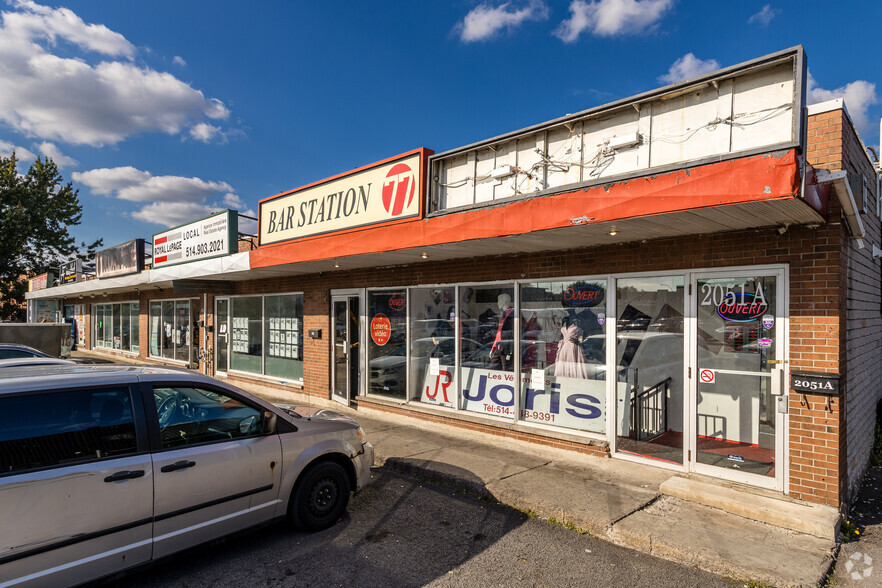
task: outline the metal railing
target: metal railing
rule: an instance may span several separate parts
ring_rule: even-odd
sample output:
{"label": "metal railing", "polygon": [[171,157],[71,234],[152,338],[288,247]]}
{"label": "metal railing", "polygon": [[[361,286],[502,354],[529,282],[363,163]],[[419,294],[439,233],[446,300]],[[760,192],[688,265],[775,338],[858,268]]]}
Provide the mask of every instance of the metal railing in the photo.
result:
{"label": "metal railing", "polygon": [[672,378],[670,377],[635,395],[631,400],[630,405],[632,429],[631,436],[639,441],[647,441],[657,437],[667,431],[667,398]]}

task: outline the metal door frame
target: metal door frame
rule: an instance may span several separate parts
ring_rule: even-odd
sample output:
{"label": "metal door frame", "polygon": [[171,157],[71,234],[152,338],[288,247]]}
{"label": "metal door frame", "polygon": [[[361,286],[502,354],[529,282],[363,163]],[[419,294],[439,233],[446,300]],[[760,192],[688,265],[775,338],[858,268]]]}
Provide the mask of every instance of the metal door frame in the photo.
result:
{"label": "metal door frame", "polygon": [[[362,344],[365,340],[365,316],[364,312],[365,296],[365,289],[343,289],[331,291],[329,316],[331,338],[330,353],[330,395],[331,399],[347,405],[351,404],[356,397],[365,395],[366,377],[359,377],[357,385],[353,386],[352,378],[347,378],[346,393],[345,399],[334,394],[337,387],[337,373],[335,359],[336,348],[337,344],[336,317],[334,313],[334,307],[336,302],[346,302],[347,317],[351,311],[351,299],[356,298],[358,302],[358,345],[355,353],[347,353],[347,360],[346,373],[351,375],[353,357],[358,363],[358,374],[365,374],[366,361],[365,356],[366,345]],[[351,349],[352,334],[349,320],[346,324],[346,347]]]}
{"label": "metal door frame", "polygon": [[[231,299],[227,296],[214,298],[214,346],[213,350],[214,372],[216,374],[220,373],[225,375],[229,372],[230,354],[230,339]],[[225,332],[227,351],[226,355],[227,359],[227,365],[221,366],[217,360],[219,356],[218,350],[219,348],[217,339],[220,334],[221,323],[217,322],[218,312],[218,303],[225,300],[227,304],[227,309],[226,332]]]}
{"label": "metal door frame", "polygon": [[693,295],[690,310],[686,317],[689,346],[689,365],[692,369],[692,377],[688,381],[689,389],[685,397],[686,409],[684,432],[687,455],[686,465],[690,472],[787,493],[789,484],[787,468],[788,458],[789,419],[787,414],[775,410],[775,477],[771,478],[697,463],[697,403],[698,399],[697,312],[700,297],[697,291],[698,279],[774,276],[776,280],[775,336],[776,340],[774,361],[778,361],[771,370],[771,387],[783,396],[785,406],[788,402],[789,348],[789,292],[788,269],[786,265],[739,267],[695,271],[687,273],[687,282]]}

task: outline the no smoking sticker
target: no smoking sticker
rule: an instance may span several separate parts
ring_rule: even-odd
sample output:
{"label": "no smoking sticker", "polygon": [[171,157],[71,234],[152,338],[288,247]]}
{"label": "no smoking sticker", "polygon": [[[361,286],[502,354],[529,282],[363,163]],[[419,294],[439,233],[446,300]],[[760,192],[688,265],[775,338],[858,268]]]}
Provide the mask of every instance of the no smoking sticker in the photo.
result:
{"label": "no smoking sticker", "polygon": [[699,371],[699,376],[702,383],[711,384],[715,383],[715,371],[711,369],[703,369]]}

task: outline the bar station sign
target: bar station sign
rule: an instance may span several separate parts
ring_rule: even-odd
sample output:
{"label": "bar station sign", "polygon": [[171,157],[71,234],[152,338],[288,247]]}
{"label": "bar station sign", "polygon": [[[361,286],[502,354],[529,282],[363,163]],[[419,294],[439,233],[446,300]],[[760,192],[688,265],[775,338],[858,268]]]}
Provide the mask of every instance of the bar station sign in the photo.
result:
{"label": "bar station sign", "polygon": [[421,214],[423,166],[429,150],[421,149],[381,162],[260,201],[260,244],[265,245],[310,236],[415,217]]}
{"label": "bar station sign", "polygon": [[238,243],[238,215],[236,211],[226,210],[200,220],[164,231],[153,236],[153,269],[228,255],[233,252]]}

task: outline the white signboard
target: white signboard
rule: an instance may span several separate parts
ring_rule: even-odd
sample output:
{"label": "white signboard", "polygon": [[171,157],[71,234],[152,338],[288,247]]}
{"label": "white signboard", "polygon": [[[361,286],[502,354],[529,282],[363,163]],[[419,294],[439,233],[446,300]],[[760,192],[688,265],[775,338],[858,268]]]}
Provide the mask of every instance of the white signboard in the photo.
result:
{"label": "white signboard", "polygon": [[226,255],[238,250],[238,214],[234,211],[226,210],[195,222],[173,228],[153,236],[153,269]]}
{"label": "white signboard", "polygon": [[[521,386],[524,392],[520,420],[550,424],[591,432],[604,433],[606,428],[606,383],[602,380],[556,377],[546,377],[543,388],[533,387],[530,382],[532,374],[522,374]],[[470,411],[507,417],[514,417],[516,388],[514,373],[473,368],[462,368],[462,408]],[[420,400],[425,403],[436,404],[454,407],[457,396],[457,388],[454,383],[454,366],[439,366],[439,375],[433,376],[427,371],[422,387]]]}
{"label": "white signboard", "polygon": [[357,171],[261,201],[259,214],[260,244],[264,245],[314,235],[418,216],[420,212],[422,178],[421,169],[423,149],[392,160],[382,162],[362,171]]}

